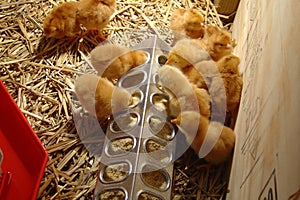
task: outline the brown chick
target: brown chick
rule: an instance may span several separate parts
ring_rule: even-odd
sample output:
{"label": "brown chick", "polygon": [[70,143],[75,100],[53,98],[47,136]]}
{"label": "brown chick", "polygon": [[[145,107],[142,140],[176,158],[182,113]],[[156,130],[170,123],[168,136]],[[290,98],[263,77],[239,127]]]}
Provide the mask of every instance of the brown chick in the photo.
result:
{"label": "brown chick", "polygon": [[[216,122],[211,122],[206,118],[193,111],[184,111],[175,119],[171,120],[172,123],[176,124],[181,131],[185,134],[187,143],[190,144],[192,149],[197,153],[200,158],[203,158],[207,161],[212,164],[219,164],[226,161],[230,156],[234,147],[235,141],[235,133],[229,128],[224,126],[220,123]],[[198,127],[195,133],[194,125],[196,124]]]}
{"label": "brown chick", "polygon": [[189,75],[189,80],[200,88],[208,89],[211,83],[213,76],[214,78],[219,72],[218,68],[214,60],[205,60],[200,62],[199,62],[194,65],[194,70],[198,73],[196,73]]}
{"label": "brown chick", "polygon": [[239,70],[238,67],[240,63],[240,58],[234,55],[234,54],[230,54],[221,58],[216,64],[220,73],[226,73],[235,74],[239,74]]}
{"label": "brown chick", "polygon": [[217,120],[223,123],[225,118],[225,124],[229,127],[234,128],[235,119],[237,115],[239,105],[241,96],[241,92],[243,83],[242,78],[239,73],[238,66],[241,60],[236,56],[232,54],[223,57],[216,63],[219,73],[207,80],[208,84],[209,92],[211,96],[212,100],[212,107],[214,110],[213,115],[218,118]]}
{"label": "brown chick", "polygon": [[221,58],[226,55],[231,54],[234,46],[232,41],[231,38],[231,34],[226,30],[217,27],[212,25],[208,25],[205,27],[205,31],[203,39],[198,39],[197,42],[200,46],[206,50],[214,61],[218,61]]}
{"label": "brown chick", "polygon": [[194,93],[191,85],[188,79],[187,78],[179,69],[169,65],[165,65],[158,69],[158,75],[161,85],[177,97],[185,96],[194,95]]}
{"label": "brown chick", "polygon": [[[235,142],[235,134],[233,130],[231,128],[227,127],[220,123],[215,121],[211,121],[209,127],[208,131],[206,134],[205,143],[209,144],[217,142],[212,149],[204,158],[209,163],[217,165],[222,163],[229,159],[232,154],[234,148]],[[220,133],[221,130],[221,135]]]}
{"label": "brown chick", "polygon": [[174,35],[174,44],[179,40],[185,37],[195,38],[199,38],[203,37],[204,32],[204,28],[202,24],[203,20],[203,18],[200,12],[199,12],[195,9],[176,9],[172,14],[170,20],[170,29],[173,31]]}
{"label": "brown chick", "polygon": [[100,78],[95,75],[89,74],[80,76],[75,83],[75,91],[83,107],[90,113],[96,115],[100,123],[100,124],[106,121],[110,116],[114,114],[128,109],[130,104],[131,104],[132,98],[130,93],[124,89],[114,86],[110,81],[105,78],[100,77]]}
{"label": "brown chick", "polygon": [[180,69],[183,70],[188,67],[204,60],[209,60],[210,58],[209,54],[203,48],[198,46],[197,40],[185,39],[181,39],[183,40],[178,41],[174,47],[170,50],[166,64],[171,65]]}
{"label": "brown chick", "polygon": [[240,58],[232,54],[229,55],[225,56],[218,61],[217,65],[222,77],[226,93],[227,101],[227,111],[230,112],[234,111],[238,106],[240,102],[241,94],[243,83],[242,77],[239,72],[238,66],[240,63]]}
{"label": "brown chick", "polygon": [[169,104],[169,115],[173,116],[177,116],[181,110],[193,110],[200,111],[201,115],[202,115],[208,118],[210,117],[210,97],[208,93],[205,89],[200,89],[195,85],[190,83],[187,77],[178,69],[171,66],[165,65],[158,70],[159,81],[161,82],[162,86],[167,88],[170,92],[171,98]]}
{"label": "brown chick", "polygon": [[119,79],[121,77],[132,68],[139,66],[146,62],[148,56],[144,52],[136,50],[131,50],[125,47],[120,46],[111,44],[106,44],[104,45],[100,45],[94,49],[91,53],[91,62],[93,66],[97,71],[100,76],[104,77],[113,82],[116,83]]}
{"label": "brown chick", "polygon": [[45,18],[44,23],[44,33],[46,34],[46,38],[50,38],[51,37],[56,38],[71,37],[75,35],[76,33],[80,33],[80,27],[78,23],[77,25],[76,17],[78,2],[65,2],[58,6],[53,9],[49,15]]}
{"label": "brown chick", "polygon": [[179,68],[184,74],[184,75],[188,77],[189,81],[194,84],[201,88],[205,88],[205,82],[200,72],[194,66],[196,63],[204,61],[211,59],[210,58],[209,54],[203,49],[193,40],[188,39],[184,39],[177,42],[177,43],[171,50],[169,53],[168,58],[166,64]]}
{"label": "brown chick", "polygon": [[114,13],[116,5],[116,1],[114,0],[81,0],[79,3],[78,7],[78,11],[79,11],[77,15],[78,22],[83,25],[86,29],[91,30],[101,30],[106,27],[109,21],[112,14]]}
{"label": "brown chick", "polygon": [[210,117],[211,112],[210,108],[211,100],[209,95],[207,91],[207,90],[200,88],[194,85],[193,88],[195,94],[198,102],[200,114],[205,117],[208,118]]}
{"label": "brown chick", "polygon": [[[233,74],[225,73],[220,75],[222,76],[213,78],[209,91],[212,99],[212,107],[213,105],[215,109],[216,107],[216,112],[217,116],[224,118],[225,115],[227,111],[227,115],[231,115],[235,116],[239,106],[241,95],[242,88],[243,84],[243,81],[241,76],[237,74]],[[229,126],[233,128],[233,124]]]}
{"label": "brown chick", "polygon": [[[211,100],[207,90],[198,87],[194,85],[192,85],[193,91],[194,91],[194,95],[184,96],[178,98],[176,97],[172,97],[169,104],[169,110],[170,114],[168,114],[172,117],[175,117],[179,115],[182,110],[187,111],[187,110],[191,111],[193,110],[194,111],[198,110],[202,116],[209,119],[211,114],[210,107]],[[194,98],[195,99],[197,100],[195,102]]]}
{"label": "brown chick", "polygon": [[234,111],[239,105],[241,96],[241,93],[243,85],[243,81],[241,76],[237,74],[233,75],[227,74],[222,74],[222,77],[225,87],[227,99],[227,111],[230,112]]}
{"label": "brown chick", "polygon": [[108,24],[110,17],[113,13],[115,9],[116,0],[82,0],[78,2],[66,2],[59,5],[52,10],[49,15],[45,18],[44,23],[44,31],[46,35],[46,38],[55,38],[72,37],[80,34],[82,29],[81,25],[88,30],[98,30],[100,31]]}

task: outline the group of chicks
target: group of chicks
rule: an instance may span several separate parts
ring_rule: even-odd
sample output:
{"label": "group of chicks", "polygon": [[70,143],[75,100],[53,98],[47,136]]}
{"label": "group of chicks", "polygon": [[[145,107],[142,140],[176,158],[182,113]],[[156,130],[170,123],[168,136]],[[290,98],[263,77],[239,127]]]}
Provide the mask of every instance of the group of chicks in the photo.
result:
{"label": "group of chicks", "polygon": [[[161,84],[169,88],[170,101],[169,106],[171,121],[186,135],[186,140],[198,155],[214,165],[224,162],[230,157],[235,143],[234,122],[228,123],[228,119],[236,117],[240,100],[243,82],[238,69],[241,60],[231,52],[236,45],[228,31],[212,25],[203,25],[203,16],[195,9],[177,9],[172,14],[170,21],[170,28],[174,34],[173,46],[167,57],[165,65],[158,69],[158,75]],[[147,58],[145,52],[130,49],[111,44],[106,44],[97,46],[91,53],[91,63],[99,75],[87,74],[77,78],[75,85],[75,91],[83,107],[91,114],[96,115],[101,125],[112,115],[128,109],[133,103],[133,96],[126,90],[116,86],[117,81],[131,69],[144,63]],[[115,0],[81,0],[77,2],[66,2],[55,8],[46,18],[44,22],[44,30],[47,37],[61,38],[74,36],[82,33],[83,27],[89,30],[101,30],[106,26],[115,10]],[[212,146],[208,154],[202,155],[201,147]],[[196,124],[197,128],[195,135],[189,128]],[[223,126],[222,115],[225,119],[226,126]]]}
{"label": "group of chicks", "polygon": [[[239,106],[243,84],[243,80],[238,68],[240,61],[239,57],[233,54],[233,49],[236,45],[235,40],[232,40],[230,32],[224,29],[211,25],[203,25],[203,18],[200,12],[194,9],[177,9],[172,14],[170,22],[170,27],[174,34],[173,47],[169,53],[166,64],[169,68],[169,73],[161,73],[160,80],[163,84],[172,86],[177,85],[176,98],[171,102],[171,106],[174,111],[172,123],[176,124],[185,135],[187,141],[198,155],[210,163],[217,164],[224,162],[230,157],[234,146],[236,137],[233,130]],[[199,112],[196,113],[191,98],[194,94],[198,104]],[[196,135],[191,130],[194,123],[198,125]],[[188,92],[184,92],[187,87],[191,88],[192,93]],[[176,77],[173,81],[172,77]]]}

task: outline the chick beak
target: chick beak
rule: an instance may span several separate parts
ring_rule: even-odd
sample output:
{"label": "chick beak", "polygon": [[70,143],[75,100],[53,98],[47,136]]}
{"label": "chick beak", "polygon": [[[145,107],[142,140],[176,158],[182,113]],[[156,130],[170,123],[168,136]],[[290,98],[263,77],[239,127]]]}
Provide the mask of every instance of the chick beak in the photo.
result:
{"label": "chick beak", "polygon": [[171,122],[171,123],[176,124],[178,124],[178,119],[174,118],[176,119],[172,119]]}
{"label": "chick beak", "polygon": [[231,44],[227,44],[226,47],[226,49],[231,49],[232,47],[232,45]]}

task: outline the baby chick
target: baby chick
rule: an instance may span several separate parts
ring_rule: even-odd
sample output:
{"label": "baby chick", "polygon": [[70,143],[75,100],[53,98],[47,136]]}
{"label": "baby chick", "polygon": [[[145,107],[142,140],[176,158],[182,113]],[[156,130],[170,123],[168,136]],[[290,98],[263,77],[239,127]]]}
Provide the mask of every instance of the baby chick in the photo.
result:
{"label": "baby chick", "polygon": [[83,0],[76,2],[66,2],[61,4],[53,9],[47,16],[44,21],[44,31],[46,35],[46,38],[55,38],[72,37],[80,34],[82,29],[81,25],[85,27],[88,30],[97,30],[101,31],[108,23],[110,19],[110,17],[113,13],[115,9],[116,0]]}
{"label": "baby chick", "polygon": [[[243,84],[242,76],[239,73],[238,66],[240,63],[240,58],[232,54],[229,55],[225,56],[222,58],[216,63],[218,67],[220,73],[220,77],[216,77],[212,80],[212,84],[210,88],[211,92],[211,95],[214,95],[215,99],[218,99],[222,98],[222,102],[223,101],[225,97],[218,97],[222,94],[218,91],[221,87],[225,87],[226,97],[226,109],[229,114],[234,115],[237,111],[240,101]],[[219,106],[218,105],[217,100],[216,102],[216,106]]]}
{"label": "baby chick", "polygon": [[158,69],[158,73],[159,79],[162,85],[170,90],[170,94],[171,98],[169,104],[169,108],[170,116],[177,116],[181,110],[199,110],[202,116],[209,118],[210,114],[210,97],[208,93],[205,89],[200,89],[195,85],[190,83],[188,79],[180,70],[176,68],[171,66],[166,65]]}
{"label": "baby chick", "polygon": [[158,69],[158,76],[162,86],[177,97],[185,96],[194,95],[193,90],[189,81],[187,78],[179,69],[169,65],[164,65],[164,66]]}
{"label": "baby chick", "polygon": [[214,60],[205,60],[200,62],[199,62],[194,65],[194,71],[198,72],[190,75],[189,76],[189,80],[200,88],[208,89],[211,83],[213,77],[220,73],[219,72],[218,68]]}
{"label": "baby chick", "polygon": [[91,114],[95,114],[99,120],[100,124],[106,121],[111,115],[128,109],[131,102],[132,98],[130,93],[124,89],[114,86],[110,81],[105,78],[99,77],[95,75],[89,74],[80,76],[75,83],[75,91],[83,107]]}
{"label": "baby chick", "polygon": [[221,58],[216,64],[220,73],[226,73],[235,74],[239,74],[239,70],[238,67],[240,63],[240,58],[234,55],[234,54],[230,54]]}
{"label": "baby chick", "polygon": [[198,45],[197,40],[185,39],[181,39],[183,40],[178,41],[174,47],[170,50],[166,64],[171,65],[180,69],[183,70],[188,67],[204,60],[209,60],[210,58],[209,54],[203,48]]}
{"label": "baby chick", "polygon": [[209,118],[211,113],[210,106],[211,100],[209,95],[207,91],[207,90],[200,88],[194,85],[193,88],[195,94],[198,102],[200,114],[205,117],[208,118]]}
{"label": "baby chick", "polygon": [[[184,133],[186,137],[186,141],[190,144],[192,149],[198,154],[200,158],[203,158],[210,163],[216,165],[226,161],[231,155],[235,142],[235,134],[232,129],[224,126],[218,122],[211,122],[206,118],[193,111],[184,111],[175,119],[171,120],[171,122],[177,125],[180,130]],[[197,124],[198,128],[195,134],[194,124]]]}
{"label": "baby chick", "polygon": [[217,61],[224,56],[232,53],[233,47],[233,43],[231,39],[231,34],[226,30],[217,27],[212,25],[206,25],[205,30],[204,36],[202,39],[198,39],[197,42],[200,46],[206,50],[214,61]]}
{"label": "baby chick", "polygon": [[216,110],[216,115],[217,117],[221,117],[220,119],[225,118],[226,115],[226,125],[232,127],[230,128],[234,128],[234,121],[229,122],[228,120],[232,117],[233,120],[236,118],[240,102],[241,94],[243,83],[242,77],[240,76],[241,75],[224,73],[225,74],[221,74],[221,77],[217,77],[213,78],[209,91],[212,99],[212,105]]}
{"label": "baby chick", "polygon": [[170,29],[173,31],[174,35],[174,40],[173,42],[174,44],[179,40],[185,37],[195,38],[199,38],[203,37],[204,32],[204,28],[202,24],[203,20],[203,18],[200,12],[199,12],[195,9],[176,9],[172,14],[170,20]]}
{"label": "baby chick", "polygon": [[120,77],[121,77],[128,71],[133,68],[143,64],[147,61],[147,56],[144,52],[136,50],[131,50],[125,47],[120,46],[112,44],[99,45],[99,46],[92,50],[91,55],[91,62],[93,66],[97,71],[100,76],[104,77],[113,82],[116,83]]}
{"label": "baby chick", "polygon": [[76,17],[78,2],[66,2],[54,8],[49,15],[45,18],[44,23],[44,33],[46,34],[46,38],[54,37],[55,38],[71,37],[75,35],[76,33],[80,33],[80,27],[78,23],[77,25]]}
{"label": "baby chick", "polygon": [[91,30],[101,30],[106,27],[109,21],[112,14],[114,13],[116,5],[116,1],[114,0],[82,0],[80,1],[79,1],[77,18],[79,23],[83,25],[86,29]]}
{"label": "baby chick", "polygon": [[209,54],[202,48],[198,45],[196,41],[188,39],[183,39],[176,43],[176,44],[171,50],[169,53],[168,58],[166,64],[179,68],[188,78],[190,82],[197,85],[198,87],[205,88],[205,82],[201,74],[194,66],[197,63],[202,61],[209,60],[210,58]]}
{"label": "baby chick", "polygon": [[172,117],[175,117],[179,115],[181,111],[185,111],[189,110],[190,111],[194,111],[198,110],[202,116],[209,119],[211,114],[210,107],[211,100],[207,90],[198,87],[194,85],[191,87],[193,87],[194,95],[184,96],[178,98],[176,97],[172,97],[169,104],[169,110],[170,114],[168,114]]}

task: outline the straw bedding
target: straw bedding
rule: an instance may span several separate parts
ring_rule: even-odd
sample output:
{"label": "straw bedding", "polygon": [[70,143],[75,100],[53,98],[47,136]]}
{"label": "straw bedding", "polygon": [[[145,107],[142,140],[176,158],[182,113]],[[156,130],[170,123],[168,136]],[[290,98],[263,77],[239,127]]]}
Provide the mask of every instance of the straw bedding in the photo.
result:
{"label": "straw bedding", "polygon": [[[92,199],[98,168],[98,161],[90,154],[82,143],[77,133],[72,116],[72,94],[76,78],[83,73],[81,68],[85,62],[84,57],[97,45],[103,40],[94,38],[96,33],[91,33],[82,38],[77,38],[73,40],[46,40],[43,34],[42,24],[46,15],[53,7],[64,1],[44,0],[8,0],[0,2],[0,77],[49,153],[49,160],[40,187],[38,199]],[[205,18],[205,22],[223,27],[221,19],[227,16],[220,16],[211,2],[207,0],[198,1],[188,0],[183,1],[175,0],[164,0],[160,1],[148,0],[140,1],[124,0],[117,2],[117,9],[104,33],[107,38],[114,43],[127,46],[133,46],[154,33],[170,43],[172,36],[169,30],[169,18],[174,8],[198,8]],[[173,190],[173,199],[222,199],[227,191],[227,182],[230,164],[226,163],[221,166],[212,167],[197,158],[194,153],[186,152],[175,164]],[[104,140],[100,138],[96,142],[101,145]]]}

